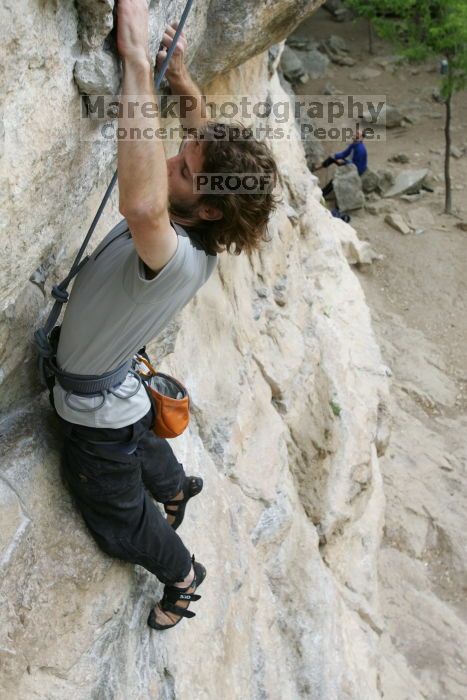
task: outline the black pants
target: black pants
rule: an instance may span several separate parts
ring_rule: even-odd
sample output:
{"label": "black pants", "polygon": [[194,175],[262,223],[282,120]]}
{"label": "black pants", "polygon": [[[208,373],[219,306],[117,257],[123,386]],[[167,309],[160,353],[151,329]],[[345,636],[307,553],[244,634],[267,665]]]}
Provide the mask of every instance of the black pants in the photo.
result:
{"label": "black pants", "polygon": [[[328,183],[322,190],[323,197],[325,197],[330,194],[330,193],[333,189],[333,182],[331,179]],[[335,158],[329,157],[323,161],[322,166],[327,168],[328,167],[336,162]]]}
{"label": "black pants", "polygon": [[325,197],[329,195],[333,189],[333,180],[330,180],[325,186],[322,190],[323,197]]}
{"label": "black pants", "polygon": [[64,436],[62,463],[62,473],[94,538],[103,551],[112,556],[142,566],[154,574],[164,583],[172,583],[185,579],[191,568],[191,555],[151,498],[162,503],[171,499],[181,490],[185,474],[182,466],[177,460],[167,440],[159,438],[151,431],[154,415],[153,407],[145,416],[134,424],[116,429],[104,429],[81,426],[64,420],[57,414]]}

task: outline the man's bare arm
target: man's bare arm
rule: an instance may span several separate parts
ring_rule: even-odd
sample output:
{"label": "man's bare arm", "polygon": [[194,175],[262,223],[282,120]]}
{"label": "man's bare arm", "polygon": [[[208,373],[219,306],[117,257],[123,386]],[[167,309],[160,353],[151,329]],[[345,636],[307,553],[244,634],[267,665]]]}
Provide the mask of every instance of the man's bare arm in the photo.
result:
{"label": "man's bare arm", "polygon": [[123,58],[123,80],[120,101],[122,106],[118,126],[122,137],[118,142],[118,172],[120,207],[122,213],[130,213],[149,208],[159,210],[167,206],[168,192],[167,171],[165,153],[162,142],[158,139],[131,138],[131,134],[137,135],[149,127],[152,131],[159,128],[158,116],[146,117],[141,110],[141,104],[155,103],[155,97],[152,85],[152,72],[149,60],[130,58]]}
{"label": "man's bare arm", "polygon": [[120,211],[127,219],[138,255],[151,270],[158,271],[171,259],[177,247],[177,236],[170,224],[168,213],[168,183],[166,159],[162,142],[157,137],[133,139],[128,138],[133,128],[135,134],[150,127],[152,135],[160,125],[157,116],[147,118],[140,106],[149,101],[155,102],[152,72],[149,59],[148,24],[148,10],[146,0],[120,0],[118,7],[118,28],[117,39],[118,49],[123,62],[123,82],[121,94],[122,115],[119,119],[119,128],[128,136],[118,141],[118,163],[119,205]]}
{"label": "man's bare arm", "polygon": [[[184,32],[181,32],[178,42],[165,75],[169,83],[172,95],[181,96],[179,116],[181,124],[184,129],[199,129],[209,118],[205,97],[191,77],[188,69],[185,64],[185,58],[187,47],[187,42]],[[174,22],[166,27],[162,42],[163,47],[157,55],[156,66],[160,68],[172,43],[178,23]]]}
{"label": "man's bare arm", "polygon": [[172,94],[186,97],[186,99],[181,98],[180,105],[181,109],[179,114],[180,122],[183,128],[189,130],[198,130],[209,118],[207,111],[205,96],[201,94],[200,90],[189,74],[188,69],[184,68],[181,74],[169,81]]}

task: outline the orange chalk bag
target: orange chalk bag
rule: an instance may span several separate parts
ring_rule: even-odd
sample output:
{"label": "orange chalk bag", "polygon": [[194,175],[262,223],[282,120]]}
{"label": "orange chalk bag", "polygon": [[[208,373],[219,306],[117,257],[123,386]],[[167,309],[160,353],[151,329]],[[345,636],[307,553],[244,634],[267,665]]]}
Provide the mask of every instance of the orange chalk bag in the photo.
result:
{"label": "orange chalk bag", "polygon": [[148,359],[138,354],[136,358],[138,363],[144,365],[146,369],[137,370],[142,379],[155,410],[155,419],[152,429],[157,436],[163,438],[173,438],[182,434],[189,424],[190,412],[190,401],[188,392],[185,386],[175,378],[156,370]]}

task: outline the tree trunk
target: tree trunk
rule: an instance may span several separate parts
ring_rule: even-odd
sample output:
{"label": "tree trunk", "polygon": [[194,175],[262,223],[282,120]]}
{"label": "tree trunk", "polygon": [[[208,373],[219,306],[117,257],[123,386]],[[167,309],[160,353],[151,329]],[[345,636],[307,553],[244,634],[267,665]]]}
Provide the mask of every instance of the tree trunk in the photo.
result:
{"label": "tree trunk", "polygon": [[447,214],[452,214],[452,194],[451,189],[450,166],[451,136],[450,130],[451,124],[451,110],[452,90],[450,89],[449,94],[445,102],[446,110],[445,133],[445,212]]}

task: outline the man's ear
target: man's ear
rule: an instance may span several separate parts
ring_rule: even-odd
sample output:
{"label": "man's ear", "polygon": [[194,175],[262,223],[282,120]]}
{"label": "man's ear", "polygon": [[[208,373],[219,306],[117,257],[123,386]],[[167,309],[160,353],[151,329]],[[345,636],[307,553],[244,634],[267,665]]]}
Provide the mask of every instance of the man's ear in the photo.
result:
{"label": "man's ear", "polygon": [[202,219],[208,221],[219,220],[223,218],[223,212],[216,207],[208,205],[202,205],[198,211],[198,216]]}

